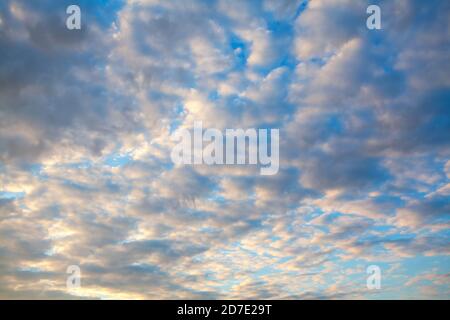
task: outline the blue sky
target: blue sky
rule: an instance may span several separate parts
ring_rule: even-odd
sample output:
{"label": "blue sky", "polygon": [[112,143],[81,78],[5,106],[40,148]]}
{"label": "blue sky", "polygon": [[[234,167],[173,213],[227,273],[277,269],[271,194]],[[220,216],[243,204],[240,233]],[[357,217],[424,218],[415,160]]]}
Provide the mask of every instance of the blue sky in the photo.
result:
{"label": "blue sky", "polygon": [[[449,234],[450,204],[450,85],[448,1],[285,0],[277,1],[172,1],[146,0],[98,1],[4,0],[0,5],[0,297],[4,299],[29,298],[182,299],[186,298],[295,299],[448,299],[450,287]],[[263,176],[253,166],[174,166],[169,155],[175,143],[169,137],[175,130],[192,127],[195,121],[202,121],[204,128],[280,128],[280,169],[277,175]],[[65,29],[66,6],[78,3],[82,14],[82,30]],[[378,3],[382,13],[382,30],[366,29],[366,7]],[[81,288],[74,291],[66,289],[66,268],[77,264],[82,271]],[[366,269],[370,264],[381,267],[381,289],[368,291]]]}

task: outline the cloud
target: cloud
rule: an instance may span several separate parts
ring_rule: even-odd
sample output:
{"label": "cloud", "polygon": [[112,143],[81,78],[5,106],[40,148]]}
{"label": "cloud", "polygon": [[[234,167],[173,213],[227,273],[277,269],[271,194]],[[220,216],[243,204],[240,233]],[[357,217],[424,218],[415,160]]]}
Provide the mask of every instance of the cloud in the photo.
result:
{"label": "cloud", "polygon": [[[80,0],[83,30],[71,32],[64,28],[66,2],[8,0],[0,3],[0,212],[0,298],[123,298],[128,299],[303,298],[446,298],[448,294],[449,148],[449,126],[448,3],[441,1],[377,1],[382,9],[382,31],[369,31],[365,25],[367,1],[332,0],[294,1],[173,1],[141,0],[99,2]],[[175,166],[170,159],[170,133],[180,128],[191,128],[194,121],[203,121],[204,128],[280,128],[280,171],[276,176],[262,177],[254,166]],[[365,291],[365,268],[370,264],[381,265],[386,288],[376,293]],[[75,292],[66,289],[67,266],[79,265],[82,271],[82,287]]]}

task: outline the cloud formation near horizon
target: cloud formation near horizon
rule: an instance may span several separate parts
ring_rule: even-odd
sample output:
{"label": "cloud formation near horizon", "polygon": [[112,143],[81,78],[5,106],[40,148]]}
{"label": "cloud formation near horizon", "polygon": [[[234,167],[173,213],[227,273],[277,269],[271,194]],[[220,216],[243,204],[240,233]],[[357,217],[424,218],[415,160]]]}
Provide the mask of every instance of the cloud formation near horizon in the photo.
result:
{"label": "cloud formation near horizon", "polygon": [[[0,3],[0,299],[97,298],[165,299],[202,298],[276,299],[341,298],[448,299],[450,295],[450,47],[449,2],[440,0],[356,1],[351,0],[213,1],[104,0],[48,1],[5,0]],[[280,170],[276,176],[261,176],[253,166],[174,166],[170,159],[172,131],[192,127],[194,121],[202,121],[205,128],[280,128]],[[82,28],[79,32],[65,29],[66,7],[75,2],[82,8]],[[375,2],[382,8],[382,31],[366,29],[366,6]],[[382,290],[366,290],[366,266],[376,264],[382,269]],[[66,290],[67,266],[80,265],[83,285],[76,293]]]}

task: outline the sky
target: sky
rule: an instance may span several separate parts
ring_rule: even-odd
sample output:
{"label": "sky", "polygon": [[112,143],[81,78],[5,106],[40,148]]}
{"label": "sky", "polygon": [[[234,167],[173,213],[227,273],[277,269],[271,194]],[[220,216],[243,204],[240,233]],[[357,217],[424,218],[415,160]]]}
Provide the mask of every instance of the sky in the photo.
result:
{"label": "sky", "polygon": [[[309,0],[249,1],[77,0],[1,0],[0,9],[0,299],[450,299],[450,2],[445,0]],[[174,131],[192,127],[194,121],[202,121],[204,128],[278,128],[280,133],[280,166],[277,175],[261,176],[257,167],[249,165],[174,165],[169,155],[175,143],[169,138]],[[76,3],[81,9],[81,30],[66,29],[66,7]],[[371,4],[380,5],[382,30],[368,30],[366,8]],[[379,266],[382,286],[378,289],[367,288],[367,266]],[[81,269],[80,288],[67,288],[67,268],[73,264]]]}

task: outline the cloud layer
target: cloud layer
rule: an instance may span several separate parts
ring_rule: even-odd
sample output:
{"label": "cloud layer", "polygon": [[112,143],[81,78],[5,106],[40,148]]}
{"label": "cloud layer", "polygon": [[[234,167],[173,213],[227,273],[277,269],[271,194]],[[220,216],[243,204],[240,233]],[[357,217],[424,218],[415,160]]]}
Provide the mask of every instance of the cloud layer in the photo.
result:
{"label": "cloud layer", "polygon": [[[234,1],[78,1],[82,11],[82,30],[69,31],[65,27],[65,8],[74,1],[43,1],[5,0],[0,3],[0,298],[148,298],[152,299],[209,298],[352,298],[449,298],[450,246],[449,230],[450,206],[450,27],[449,22],[450,4],[446,1],[376,1],[382,10],[382,31],[366,29],[368,1],[332,0]],[[170,133],[180,128],[191,128],[194,121],[202,121],[205,128],[280,128],[280,172],[274,176],[260,176],[257,168],[246,166],[174,166],[170,159]],[[371,291],[366,288],[366,266],[378,264],[382,271],[382,290]],[[82,273],[81,288],[73,292],[66,288],[67,266],[79,265]]]}

